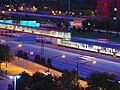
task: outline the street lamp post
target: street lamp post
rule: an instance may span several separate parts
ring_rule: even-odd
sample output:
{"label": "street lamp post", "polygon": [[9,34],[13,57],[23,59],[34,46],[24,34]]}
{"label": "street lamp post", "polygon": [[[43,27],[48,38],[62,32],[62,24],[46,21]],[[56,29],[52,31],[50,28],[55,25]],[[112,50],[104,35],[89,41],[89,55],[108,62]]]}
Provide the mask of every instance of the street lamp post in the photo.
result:
{"label": "street lamp post", "polygon": [[[89,61],[88,62],[79,63],[79,62],[77,62],[77,67],[76,68],[77,68],[77,86],[78,86],[78,88],[79,88],[79,83],[78,80],[79,80],[79,77],[78,76],[79,76],[79,65],[82,65],[82,66],[90,62],[92,62],[92,64],[96,64],[96,61],[95,60]],[[78,89],[79,90],[79,89]]]}
{"label": "street lamp post", "polygon": [[40,36],[41,40],[40,42],[41,50],[41,54],[44,54],[44,37]]}
{"label": "street lamp post", "polygon": [[[10,11],[12,9],[12,5],[11,0],[10,1]],[[11,12],[10,14],[10,19],[11,17]]]}
{"label": "street lamp post", "polygon": [[[6,75],[7,77],[8,68],[8,64],[6,60]],[[22,47],[22,45],[23,44],[19,43],[17,45],[18,48]],[[12,45],[11,47],[10,45],[10,48],[14,46],[16,45]],[[19,61],[19,56],[18,59]]]}
{"label": "street lamp post", "polygon": [[11,75],[8,77],[12,80],[14,80],[14,90],[16,90],[16,85],[17,81],[16,83],[17,79],[18,79],[22,76],[19,75]]}
{"label": "street lamp post", "polygon": [[11,8],[11,0],[10,1],[10,10]]}
{"label": "street lamp post", "polygon": [[68,31],[70,31],[70,0],[68,0]]}
{"label": "street lamp post", "polygon": [[[63,53],[62,55],[52,56],[54,57],[49,57],[50,59],[54,59],[58,57],[65,58],[66,57]],[[48,65],[48,73],[50,70],[49,69],[50,67]]]}

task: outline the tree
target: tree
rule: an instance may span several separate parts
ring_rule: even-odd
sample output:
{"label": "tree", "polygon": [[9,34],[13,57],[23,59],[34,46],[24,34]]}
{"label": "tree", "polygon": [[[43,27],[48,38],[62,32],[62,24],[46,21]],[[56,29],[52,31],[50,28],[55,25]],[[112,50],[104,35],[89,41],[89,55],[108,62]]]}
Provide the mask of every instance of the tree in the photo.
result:
{"label": "tree", "polygon": [[115,31],[119,32],[120,28],[120,20],[117,20],[114,24],[113,29],[114,27]]}
{"label": "tree", "polygon": [[34,59],[34,63],[35,62],[42,65],[46,65],[45,57],[44,59],[42,56],[41,60],[39,55],[36,55]]}
{"label": "tree", "polygon": [[35,73],[31,76],[30,77],[27,73],[23,72],[21,75],[21,77],[22,78],[18,79],[17,84],[17,90],[25,90],[25,87],[29,88],[31,90],[53,90],[53,79],[52,75],[49,75],[45,76],[42,74],[38,72]]}
{"label": "tree", "polygon": [[27,59],[28,59],[28,57],[27,52],[24,52],[22,58]]}
{"label": "tree", "polygon": [[9,62],[14,59],[14,54],[10,52],[10,48],[6,45],[2,44],[0,44],[0,71],[1,69],[1,64],[2,62],[6,62],[6,69],[7,67],[7,62]]}
{"label": "tree", "polygon": [[86,16],[92,16],[92,11],[90,10],[86,10],[82,13]]}
{"label": "tree", "polygon": [[120,86],[117,80],[116,81],[116,76],[112,74],[110,74],[103,72],[105,73],[101,73],[97,72],[99,73],[92,73],[86,78],[88,79],[88,83],[89,83],[91,88],[93,89],[91,90],[97,90],[101,88],[103,90],[120,90]]}
{"label": "tree", "polygon": [[39,62],[39,64],[43,65],[47,65],[46,64],[45,58],[42,57]]}
{"label": "tree", "polygon": [[34,58],[34,62],[39,63],[40,59],[40,55],[36,55]]}
{"label": "tree", "polygon": [[78,88],[75,83],[74,81],[76,78],[76,70],[73,70],[69,72],[68,70],[64,70],[63,73],[64,74],[60,77],[54,77],[50,74],[46,75],[46,76],[38,72],[37,72],[31,76],[30,77],[27,73],[23,72],[21,75],[21,78],[17,80],[17,90],[25,90],[26,87],[30,89],[31,90],[80,90],[82,89],[78,89]]}
{"label": "tree", "polygon": [[21,76],[21,78],[17,80],[17,90],[24,90],[26,88],[24,87],[29,87],[29,83],[31,76],[27,73],[25,71],[20,74]]}
{"label": "tree", "polygon": [[21,50],[20,49],[17,53],[18,58],[19,57],[23,57],[23,53],[25,53]]}
{"label": "tree", "polygon": [[62,86],[69,89],[74,90],[72,89],[79,90],[80,90],[80,88],[77,84],[77,71],[75,70],[74,69],[69,72],[66,68],[63,72],[61,79]]}
{"label": "tree", "polygon": [[52,67],[52,61],[49,57],[47,60],[47,65],[48,67]]}
{"label": "tree", "polygon": [[[40,82],[35,82],[35,83],[31,85],[30,89],[33,90],[54,90],[53,87],[52,81],[48,81],[52,79],[49,78],[52,78],[48,76],[50,75],[47,76],[43,78],[45,79],[38,81]],[[50,79],[46,79],[46,77],[48,78]]]}
{"label": "tree", "polygon": [[30,79],[30,83],[28,84],[33,85],[35,83],[36,83],[44,79],[44,75],[38,72],[34,73],[32,77]]}

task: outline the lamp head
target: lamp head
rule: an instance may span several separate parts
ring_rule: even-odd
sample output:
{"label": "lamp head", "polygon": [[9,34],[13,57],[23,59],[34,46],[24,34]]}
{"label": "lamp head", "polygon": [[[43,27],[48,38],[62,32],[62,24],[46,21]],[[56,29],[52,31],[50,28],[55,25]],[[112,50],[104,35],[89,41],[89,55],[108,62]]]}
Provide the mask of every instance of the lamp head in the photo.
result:
{"label": "lamp head", "polygon": [[18,79],[22,76],[18,75],[10,75],[9,77],[10,79],[14,79],[14,78]]}
{"label": "lamp head", "polygon": [[15,77],[12,75],[10,75],[9,78],[12,79]]}
{"label": "lamp head", "polygon": [[60,57],[65,58],[66,56],[64,54]]}
{"label": "lamp head", "polygon": [[22,47],[22,44],[20,43],[19,42],[18,47]]}
{"label": "lamp head", "polygon": [[92,61],[93,64],[97,64],[96,63],[95,59],[94,61]]}
{"label": "lamp head", "polygon": [[16,75],[16,77],[18,80],[21,76],[20,75]]}

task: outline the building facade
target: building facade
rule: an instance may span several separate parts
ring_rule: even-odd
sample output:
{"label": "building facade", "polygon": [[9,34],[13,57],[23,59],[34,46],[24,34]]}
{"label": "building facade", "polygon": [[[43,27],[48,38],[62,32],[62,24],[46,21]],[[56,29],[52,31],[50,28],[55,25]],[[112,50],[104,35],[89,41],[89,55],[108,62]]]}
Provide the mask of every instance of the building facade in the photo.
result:
{"label": "building facade", "polygon": [[120,20],[120,0],[116,0],[117,2],[117,16]]}
{"label": "building facade", "polygon": [[114,19],[118,19],[116,18],[120,19],[120,0],[97,0],[97,16],[100,17],[110,17]]}

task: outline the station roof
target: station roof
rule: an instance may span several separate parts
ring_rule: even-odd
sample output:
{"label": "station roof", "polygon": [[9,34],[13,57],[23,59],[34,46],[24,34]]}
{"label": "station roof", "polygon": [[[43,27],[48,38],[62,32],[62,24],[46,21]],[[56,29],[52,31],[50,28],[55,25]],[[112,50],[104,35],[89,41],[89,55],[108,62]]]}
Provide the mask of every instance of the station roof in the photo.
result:
{"label": "station roof", "polygon": [[108,41],[107,39],[103,38],[94,39],[80,38],[76,37],[72,37],[71,41],[74,42],[84,43],[87,44],[100,46],[112,48],[120,49],[120,42],[116,42]]}

